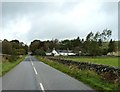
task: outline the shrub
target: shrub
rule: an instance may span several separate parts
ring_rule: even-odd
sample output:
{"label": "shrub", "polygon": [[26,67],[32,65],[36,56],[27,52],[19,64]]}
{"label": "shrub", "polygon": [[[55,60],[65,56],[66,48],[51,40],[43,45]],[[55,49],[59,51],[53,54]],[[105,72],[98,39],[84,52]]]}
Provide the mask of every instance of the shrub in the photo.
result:
{"label": "shrub", "polygon": [[39,49],[38,48],[35,52],[36,55],[45,56],[46,55],[44,50]]}

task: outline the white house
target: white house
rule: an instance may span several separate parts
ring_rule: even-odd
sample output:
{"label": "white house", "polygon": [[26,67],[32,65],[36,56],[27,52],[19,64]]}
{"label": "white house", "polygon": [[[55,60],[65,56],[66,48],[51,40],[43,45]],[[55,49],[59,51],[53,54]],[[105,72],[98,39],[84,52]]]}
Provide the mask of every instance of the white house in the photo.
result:
{"label": "white house", "polygon": [[66,50],[58,50],[56,51],[60,54],[58,55],[64,56],[68,56],[68,51]]}
{"label": "white house", "polygon": [[71,52],[67,54],[70,56],[75,56],[76,54],[77,53],[73,53]]}
{"label": "white house", "polygon": [[47,56],[51,56],[53,54],[50,52],[46,52],[46,54]]}
{"label": "white house", "polygon": [[59,56],[60,55],[59,52],[58,52],[54,49],[53,48],[52,54],[55,56]]}
{"label": "white house", "polygon": [[50,50],[49,49],[46,53],[47,56],[51,56],[52,55],[52,51]]}
{"label": "white house", "polygon": [[46,52],[46,55],[50,55],[59,56],[73,56],[77,54],[75,53],[74,53],[70,50],[55,50],[55,48],[50,52]]}

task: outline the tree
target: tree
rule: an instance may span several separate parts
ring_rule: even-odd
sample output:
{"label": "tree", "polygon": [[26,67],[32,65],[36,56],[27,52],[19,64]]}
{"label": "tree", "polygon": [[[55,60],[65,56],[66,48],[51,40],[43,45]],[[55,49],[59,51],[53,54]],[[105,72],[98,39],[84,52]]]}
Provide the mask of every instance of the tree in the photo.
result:
{"label": "tree", "polygon": [[0,40],[0,55],[2,52],[2,40]]}
{"label": "tree", "polygon": [[12,53],[12,46],[10,42],[5,39],[2,41],[2,52],[3,54],[7,54],[11,55]]}
{"label": "tree", "polygon": [[73,47],[74,52],[79,53],[79,51],[82,51],[82,43],[80,38],[78,36],[77,39],[74,39],[73,44],[74,44]]}
{"label": "tree", "polygon": [[120,51],[120,41],[119,39],[117,46],[118,49],[116,50]]}
{"label": "tree", "polygon": [[115,51],[115,41],[111,41],[113,40],[111,39],[108,46],[108,52],[112,52]]}
{"label": "tree", "polygon": [[[83,48],[84,46],[84,50],[87,54],[88,52],[88,55],[99,55],[106,54],[108,50],[107,51],[108,48],[107,47],[103,45],[103,43],[106,44],[106,43],[109,39],[112,33],[112,31],[107,29],[104,29],[102,33],[98,32],[96,32],[95,36],[94,33],[90,32],[86,37],[86,40],[83,45],[84,45]],[[114,51],[112,50],[116,48],[112,48],[114,47],[110,45],[109,47],[109,51]],[[113,43],[112,44],[113,46]]]}
{"label": "tree", "polygon": [[87,35],[86,40],[87,41],[93,40],[93,35],[95,34],[91,32]]}
{"label": "tree", "polygon": [[11,42],[19,44],[19,40],[12,40]]}
{"label": "tree", "polygon": [[100,32],[96,32],[95,36],[92,38],[96,41],[98,41],[100,36]]}
{"label": "tree", "polygon": [[[13,40],[9,42],[12,44],[13,53],[14,55],[19,55],[24,53],[25,54],[27,54],[28,50],[28,46],[22,42],[19,42],[19,40]],[[23,50],[23,53],[22,52]],[[18,53],[19,53],[20,54],[18,54]]]}
{"label": "tree", "polygon": [[90,47],[89,51],[89,55],[96,56],[96,55],[100,55],[101,54],[101,50],[100,49],[97,41],[91,41],[90,46],[88,47]]}
{"label": "tree", "polygon": [[35,51],[35,50],[39,49],[40,44],[40,40],[33,40],[35,41],[31,42],[30,47],[30,49],[34,55]]}
{"label": "tree", "polygon": [[37,55],[44,56],[46,55],[44,50],[38,49],[36,50],[35,51],[36,56]]}
{"label": "tree", "polygon": [[84,43],[84,39],[83,38],[81,42]]}
{"label": "tree", "polygon": [[112,31],[108,29],[104,29],[102,33],[100,35],[101,40],[104,41],[108,41],[112,33]]}
{"label": "tree", "polygon": [[68,48],[71,49],[73,44],[72,41],[71,41],[67,39],[65,40],[63,40],[60,44],[60,49],[64,49],[63,50]]}
{"label": "tree", "polygon": [[26,53],[25,49],[14,49],[14,54],[17,55],[25,55]]}
{"label": "tree", "polygon": [[9,42],[12,44],[12,48],[19,49],[20,47],[19,41],[17,40],[13,40]]}
{"label": "tree", "polygon": [[24,45],[22,45],[21,49],[24,49],[25,50],[25,54],[29,53],[28,52],[28,47],[25,43]]}
{"label": "tree", "polygon": [[98,41],[98,45],[101,46],[102,46],[102,40],[100,38]]}

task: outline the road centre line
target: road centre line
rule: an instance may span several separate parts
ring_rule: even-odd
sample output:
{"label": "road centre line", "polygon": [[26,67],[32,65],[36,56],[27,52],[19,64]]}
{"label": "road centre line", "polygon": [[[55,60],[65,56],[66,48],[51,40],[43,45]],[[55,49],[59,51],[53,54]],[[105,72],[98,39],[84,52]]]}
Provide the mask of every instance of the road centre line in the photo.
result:
{"label": "road centre line", "polygon": [[35,68],[33,63],[31,59],[30,57],[30,59],[31,63],[35,72],[36,76],[38,74],[36,68]]}
{"label": "road centre line", "polygon": [[[35,72],[36,76],[38,74],[36,69],[31,59],[30,57],[30,59],[31,63]],[[40,83],[40,87],[42,91],[43,92],[45,92],[44,88],[42,84],[43,83]]]}
{"label": "road centre line", "polygon": [[[31,63],[35,72],[36,76],[38,74],[36,69],[31,59],[30,57],[30,59]],[[40,83],[40,87],[42,91],[43,92],[45,92],[44,88],[42,84],[43,83]]]}
{"label": "road centre line", "polygon": [[35,68],[36,67],[33,67],[36,75],[38,74]]}
{"label": "road centre line", "polygon": [[32,63],[31,57],[30,59],[32,66],[34,66],[33,61]]}
{"label": "road centre line", "polygon": [[43,83],[40,83],[40,87],[43,92],[45,92],[44,88],[42,84]]}

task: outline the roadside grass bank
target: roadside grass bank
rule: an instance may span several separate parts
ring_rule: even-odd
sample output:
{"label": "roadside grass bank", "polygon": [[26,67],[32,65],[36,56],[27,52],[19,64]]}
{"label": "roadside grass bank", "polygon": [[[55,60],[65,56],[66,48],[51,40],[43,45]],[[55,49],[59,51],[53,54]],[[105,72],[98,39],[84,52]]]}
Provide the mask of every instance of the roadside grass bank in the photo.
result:
{"label": "roadside grass bank", "polygon": [[0,63],[0,65],[2,68],[1,67],[2,71],[1,69],[2,73],[1,71],[0,76],[2,76],[8,72],[22,61],[23,61],[26,56],[27,55],[23,55],[19,56],[15,61],[14,59],[12,62],[6,59],[2,59],[2,63]]}
{"label": "roadside grass bank", "polygon": [[120,57],[84,57],[80,56],[82,57],[71,57],[73,58],[68,57],[64,57],[64,59],[71,60],[79,62],[88,62],[92,63],[101,64],[112,66],[119,67],[120,69]]}
{"label": "roadside grass bank", "polygon": [[0,76],[2,76],[2,59],[0,62]]}
{"label": "roadside grass bank", "polygon": [[94,71],[86,70],[82,70],[78,69],[75,65],[71,65],[69,66],[56,62],[52,60],[50,60],[45,57],[36,56],[37,59],[57,69],[75,78],[80,81],[81,81],[86,84],[93,88],[93,89],[103,92],[109,92],[107,91],[112,92],[117,92],[119,89],[118,83],[113,83],[103,80],[102,80],[101,76],[96,74]]}

